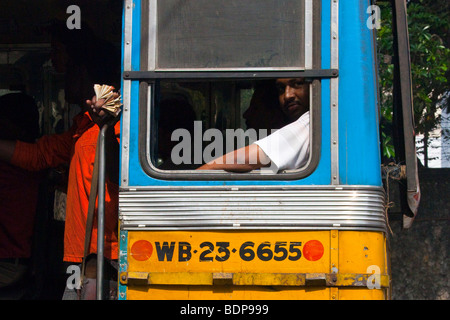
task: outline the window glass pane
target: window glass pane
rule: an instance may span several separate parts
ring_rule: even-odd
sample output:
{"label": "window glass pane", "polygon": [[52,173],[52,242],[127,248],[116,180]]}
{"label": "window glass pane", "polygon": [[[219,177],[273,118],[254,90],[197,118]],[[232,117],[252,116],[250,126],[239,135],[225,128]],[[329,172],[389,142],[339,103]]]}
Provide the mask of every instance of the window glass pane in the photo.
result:
{"label": "window glass pane", "polygon": [[[195,170],[204,164],[249,145],[296,121],[300,116],[291,115],[291,110],[304,110],[302,114],[309,109],[309,81],[302,79],[286,79],[286,83],[275,79],[265,80],[223,80],[205,81],[191,80],[187,81],[173,80],[161,80],[157,82],[157,97],[152,112],[152,140],[157,145],[147,146],[148,150],[153,150],[151,157],[153,166],[162,170]],[[293,89],[296,97],[292,97],[285,101],[280,98],[288,91],[290,96]],[[301,139],[294,138],[293,148],[301,147],[302,143]],[[288,135],[296,134],[295,131],[289,130]],[[309,140],[309,130],[305,138]],[[289,170],[302,168],[298,166]]]}
{"label": "window glass pane", "polygon": [[253,68],[286,67],[302,68],[304,64],[304,1],[280,0],[182,0],[166,0],[157,2],[157,69],[190,68]]}

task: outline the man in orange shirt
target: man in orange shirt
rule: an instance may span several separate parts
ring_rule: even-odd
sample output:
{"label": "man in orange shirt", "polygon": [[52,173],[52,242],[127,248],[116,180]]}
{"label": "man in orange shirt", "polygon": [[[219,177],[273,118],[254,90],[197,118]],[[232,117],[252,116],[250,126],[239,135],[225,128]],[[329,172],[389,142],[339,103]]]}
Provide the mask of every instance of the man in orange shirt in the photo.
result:
{"label": "man in orange shirt", "polygon": [[[100,111],[104,101],[93,101],[86,101],[90,106],[87,111],[75,117],[73,126],[66,132],[62,134],[44,136],[35,143],[28,143],[20,141],[0,140],[0,159],[27,170],[36,171],[57,166],[63,163],[70,163],[67,196],[66,218],[64,240],[64,261],[78,263],[82,262],[84,251],[84,242],[86,230],[86,224],[96,145],[100,127],[112,116],[105,116],[104,111]],[[107,152],[110,151],[106,164],[107,177],[105,191],[105,245],[104,252],[107,259],[115,261],[118,257],[117,227],[118,197],[118,183],[117,185],[120,124],[118,121],[107,133]],[[90,253],[97,253],[97,227],[94,219],[90,248]]]}

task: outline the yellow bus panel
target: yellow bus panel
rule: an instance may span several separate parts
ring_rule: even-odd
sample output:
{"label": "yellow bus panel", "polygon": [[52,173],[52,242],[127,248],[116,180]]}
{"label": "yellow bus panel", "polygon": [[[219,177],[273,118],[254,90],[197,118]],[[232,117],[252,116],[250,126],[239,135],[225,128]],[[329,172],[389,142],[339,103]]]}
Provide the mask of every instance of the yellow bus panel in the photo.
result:
{"label": "yellow bus panel", "polygon": [[389,271],[386,254],[386,241],[384,233],[328,230],[326,231],[133,231],[128,231],[127,258],[127,270],[119,275],[121,283],[127,287],[126,299],[163,299],[167,300],[210,299],[270,300],[277,299],[321,299],[388,299]]}

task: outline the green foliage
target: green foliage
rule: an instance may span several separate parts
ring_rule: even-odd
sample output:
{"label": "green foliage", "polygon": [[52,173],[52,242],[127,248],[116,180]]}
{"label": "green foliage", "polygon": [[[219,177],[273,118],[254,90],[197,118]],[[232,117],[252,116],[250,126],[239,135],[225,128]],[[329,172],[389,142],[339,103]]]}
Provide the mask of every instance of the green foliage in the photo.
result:
{"label": "green foliage", "polygon": [[[446,106],[443,100],[444,95],[448,90],[448,71],[450,56],[450,51],[448,43],[448,34],[449,26],[448,11],[444,10],[431,1],[417,0],[408,2],[408,21],[410,48],[413,97],[416,129],[416,133],[424,133],[433,130],[440,119],[437,110]],[[393,52],[392,18],[391,5],[384,3],[379,3],[382,14],[381,28],[378,32],[377,37],[379,59],[381,107],[382,119],[382,139],[383,155],[388,158],[393,158],[393,151],[391,134],[392,120],[392,109],[393,99],[392,95],[393,83],[393,64],[392,60]]]}

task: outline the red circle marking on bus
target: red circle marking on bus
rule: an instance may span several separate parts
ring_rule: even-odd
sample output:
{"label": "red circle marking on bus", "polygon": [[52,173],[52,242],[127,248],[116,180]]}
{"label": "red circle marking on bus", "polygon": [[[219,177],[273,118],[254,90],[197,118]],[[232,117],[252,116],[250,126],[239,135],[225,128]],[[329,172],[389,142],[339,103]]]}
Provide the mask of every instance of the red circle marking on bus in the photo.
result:
{"label": "red circle marking on bus", "polygon": [[304,245],[303,250],[303,254],[305,258],[306,259],[310,261],[316,261],[320,259],[323,255],[324,251],[324,248],[321,242],[317,240],[310,240]]}
{"label": "red circle marking on bus", "polygon": [[138,240],[132,245],[131,250],[131,254],[130,254],[135,260],[142,261],[148,260],[151,256],[153,251],[153,247],[151,243],[145,240]]}

